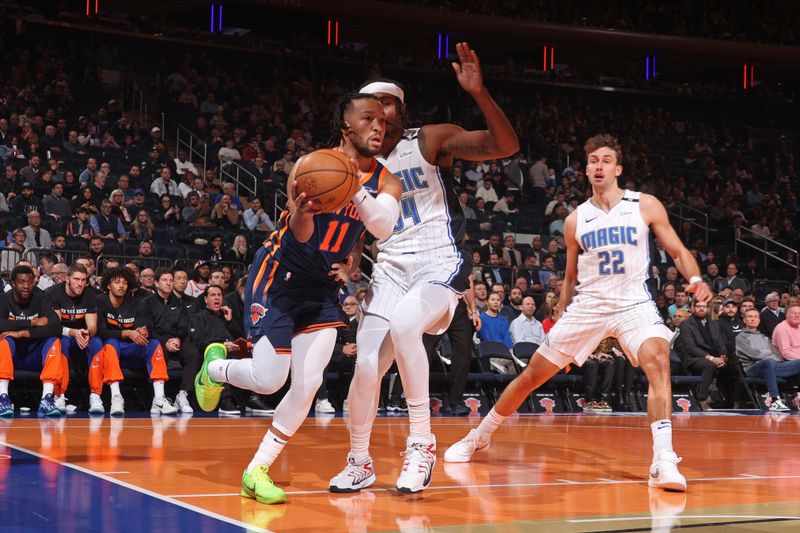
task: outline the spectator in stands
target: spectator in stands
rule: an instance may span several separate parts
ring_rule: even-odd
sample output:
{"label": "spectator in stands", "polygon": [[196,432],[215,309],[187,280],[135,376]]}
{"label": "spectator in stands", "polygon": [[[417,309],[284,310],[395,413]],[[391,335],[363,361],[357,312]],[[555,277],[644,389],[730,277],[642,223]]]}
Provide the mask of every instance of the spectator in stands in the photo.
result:
{"label": "spectator in stands", "polygon": [[224,260],[225,251],[223,248],[223,236],[220,234],[216,234],[212,236],[205,253],[206,258],[213,262],[218,262]]}
{"label": "spectator in stands", "polygon": [[[8,250],[16,250],[21,258],[26,248],[25,244],[27,237],[25,231],[21,228],[15,228],[11,233],[11,239],[6,248]],[[16,261],[13,261],[12,264],[13,265]]]}
{"label": "spectator in stands", "polygon": [[728,298],[723,300],[722,305],[722,312],[718,319],[726,340],[727,353],[732,355],[735,351],[735,342],[736,336],[744,330],[745,325],[739,316],[739,305],[735,299]]}
{"label": "spectator in stands", "polygon": [[733,290],[738,288],[745,292],[749,290],[749,285],[746,279],[738,277],[738,267],[735,262],[728,262],[726,269],[727,275],[725,279],[725,287]]}
{"label": "spectator in stands", "polygon": [[[513,345],[510,333],[508,320],[503,316],[499,314],[503,297],[493,291],[488,298],[488,304],[484,312],[480,314],[481,324],[481,328],[477,333],[479,339],[483,342],[490,341],[503,343],[510,351]],[[493,367],[502,373],[507,373],[511,374],[516,373],[513,361],[507,359],[491,358],[490,361]]]}
{"label": "spectator in stands", "polygon": [[502,259],[504,264],[514,268],[520,267],[522,264],[522,254],[515,248],[516,240],[513,235],[506,235],[504,239],[504,245],[502,249]]}
{"label": "spectator in stands", "polygon": [[470,197],[467,192],[461,192],[459,195],[459,203],[466,220],[478,220],[475,212],[468,204]]}
{"label": "spectator in stands", "polygon": [[92,201],[95,205],[100,206],[102,201],[108,198],[110,194],[110,192],[107,186],[107,180],[108,176],[106,172],[101,169],[95,175],[93,180],[89,186],[92,192]]}
{"label": "spectator in stands", "polygon": [[614,344],[615,338],[609,337],[602,341],[588,358],[581,369],[583,376],[583,381],[585,392],[585,404],[582,411],[589,413],[607,413],[613,411],[609,403],[611,390],[615,375],[615,364],[619,356],[625,356]]}
{"label": "spectator in stands", "polygon": [[[79,183],[82,185],[90,183],[93,181],[97,171],[97,162],[96,158],[90,157],[87,161],[86,167],[79,176]],[[77,141],[77,131],[74,139]],[[69,138],[72,138],[71,133]]]}
{"label": "spectator in stands", "polygon": [[173,293],[176,297],[186,309],[191,308],[195,302],[195,298],[187,293],[185,292],[189,282],[189,273],[187,269],[180,266],[173,267]]}
{"label": "spectator in stands", "polygon": [[211,222],[224,229],[235,229],[239,227],[241,211],[232,206],[232,197],[228,194],[222,194],[218,203],[213,208],[210,217]]}
{"label": "spectator in stands", "polygon": [[564,236],[564,222],[568,214],[567,208],[561,205],[555,207],[553,213],[554,217],[548,228],[549,234],[552,236]]}
{"label": "spectator in stands", "polygon": [[141,269],[138,277],[139,285],[134,294],[137,299],[144,299],[155,293],[155,273],[153,268],[146,267]]}
{"label": "spectator in stands", "polygon": [[30,158],[28,166],[22,168],[19,172],[20,178],[27,182],[34,183],[41,175],[44,169],[41,166],[41,159],[38,155],[34,155]]}
{"label": "spectator in stands", "polygon": [[489,202],[494,204],[498,202],[498,197],[493,185],[491,177],[487,177],[483,179],[482,186],[477,189],[475,193],[475,198],[484,200],[484,202]]}
{"label": "spectator in stands", "polygon": [[512,287],[509,292],[508,301],[508,305],[503,305],[500,311],[501,315],[505,316],[509,323],[509,324],[519,316],[521,312],[522,305],[523,291],[517,287]]}
{"label": "spectator in stands", "polygon": [[88,184],[81,187],[77,197],[72,202],[72,206],[73,212],[77,212],[78,209],[82,208],[88,210],[92,214],[100,212],[98,205],[94,204],[92,189]]}
{"label": "spectator in stands", "polygon": [[149,152],[156,148],[162,141],[162,135],[161,130],[158,126],[151,128],[150,135],[142,140],[140,144],[140,148],[145,152]]}
{"label": "spectator in stands", "polygon": [[557,278],[557,275],[555,261],[553,256],[548,254],[548,255],[543,256],[541,267],[537,270],[537,274],[539,282],[543,287],[547,287],[549,285],[551,278]]}
{"label": "spectator in stands", "polygon": [[3,192],[0,192],[0,213],[6,213],[10,212],[9,206],[5,196]]}
{"label": "spectator in stands", "polygon": [[231,205],[240,212],[244,210],[244,206],[236,193],[236,186],[231,182],[223,182],[222,185],[222,193],[218,194],[214,196],[215,202],[220,202],[225,194],[229,195],[231,199]]}
{"label": "spectator in stands", "polygon": [[149,259],[153,257],[153,246],[151,240],[144,240],[140,242],[138,250],[139,254],[137,258],[138,260],[145,259]]}
{"label": "spectator in stands", "polygon": [[11,271],[10,278],[11,290],[0,295],[0,329],[3,333],[0,339],[0,416],[13,416],[13,408],[8,394],[9,382],[14,379],[14,368],[39,371],[43,386],[42,396],[38,411],[39,416],[59,416],[61,412],[55,402],[55,398],[61,396],[68,385],[69,375],[68,362],[63,354],[60,337],[61,324],[49,298],[41,291],[35,288],[35,275],[30,266],[17,266]]}
{"label": "spectator in stands", "polygon": [[531,295],[522,296],[521,312],[519,316],[510,323],[510,334],[514,344],[521,342],[530,342],[539,345],[543,343],[545,338],[545,334],[541,323],[535,318],[536,306],[535,299]]}
{"label": "spectator in stands", "polygon": [[786,309],[786,319],[774,327],[772,334],[772,342],[781,358],[785,361],[796,361],[800,360],[800,305],[794,303]]}
{"label": "spectator in stands", "polygon": [[702,380],[697,389],[696,396],[702,410],[709,410],[709,388],[719,370],[727,365],[727,358],[725,340],[719,323],[708,318],[709,303],[694,301],[691,308],[692,317],[683,322],[680,326],[684,365],[689,372],[694,375],[701,374]]}
{"label": "spectator in stands", "polygon": [[725,279],[719,276],[719,266],[715,263],[709,263],[706,267],[706,273],[703,277],[706,282],[709,286],[714,292],[720,292],[724,288],[726,284]]}
{"label": "spectator in stands", "polygon": [[125,241],[127,235],[121,221],[112,213],[112,205],[110,201],[106,199],[101,202],[101,207],[100,212],[93,215],[90,220],[91,225],[96,235],[99,235],[102,239],[116,240],[121,243]]}
{"label": "spectator in stands", "polygon": [[560,317],[563,311],[558,306],[559,296],[552,292],[548,292],[545,299],[546,305],[542,307],[547,312],[547,317],[542,322],[543,329],[546,335]]}
{"label": "spectator in stands", "polygon": [[150,192],[161,197],[164,195],[175,196],[181,196],[181,193],[177,183],[171,178],[171,169],[167,166],[163,166],[158,173],[159,177],[153,181],[150,187]]}
{"label": "spectator in stands", "polygon": [[179,225],[181,221],[181,211],[179,207],[173,204],[171,196],[165,193],[161,195],[159,204],[155,212],[155,219],[157,224],[164,226],[170,226],[174,227]]}
{"label": "spectator in stands", "polygon": [[240,153],[234,146],[234,138],[228,138],[224,140],[225,145],[221,148],[220,148],[217,155],[221,166],[224,167],[231,164],[234,161],[243,159]]}
{"label": "spectator in stands", "polygon": [[109,199],[112,204],[112,213],[124,224],[129,224],[133,221],[133,217],[124,203],[124,192],[120,189],[115,189],[110,193]]}
{"label": "spectator in stands", "polygon": [[42,214],[45,210],[42,202],[38,197],[34,196],[34,189],[31,183],[27,182],[23,182],[20,187],[20,193],[14,197],[9,210],[14,214],[20,216],[24,216],[31,211],[36,211]]}
{"label": "spectator in stands", "polygon": [[52,170],[48,168],[44,168],[38,177],[34,179],[33,183],[34,189],[34,195],[39,198],[42,198],[51,192],[53,180],[53,174]]}
{"label": "spectator in stands", "polygon": [[497,255],[499,259],[499,264],[504,265],[502,258],[503,258],[502,241],[502,235],[494,231],[490,236],[489,241],[483,245],[478,249],[481,259],[481,264],[485,265],[489,264],[489,256],[492,252]]}
{"label": "spectator in stands", "polygon": [[765,307],[761,310],[760,317],[760,324],[759,328],[762,333],[771,338],[775,327],[786,319],[786,314],[779,308],[780,297],[778,293],[774,291],[767,294],[765,298]]}
{"label": "spectator in stands", "polygon": [[[537,291],[543,291],[543,284],[539,277],[539,270],[536,263],[536,259],[534,255],[526,254],[523,266],[517,269],[515,273],[517,280],[524,278],[528,287],[528,290]],[[517,283],[515,280],[515,286]]]}
{"label": "spectator in stands", "polygon": [[39,255],[38,261],[39,265],[40,275],[37,285],[38,288],[44,290],[52,286],[56,283],[51,276],[52,270],[57,260],[56,256],[53,253],[47,252]]}
{"label": "spectator in stands", "polygon": [[49,232],[45,229],[41,227],[41,215],[39,211],[29,211],[27,217],[28,225],[23,228],[26,236],[25,243],[25,248],[41,248],[48,249],[52,247],[52,241]]}
{"label": "spectator in stands", "polygon": [[181,196],[185,199],[190,192],[193,192],[193,186],[195,175],[189,170],[185,170],[179,180],[180,182],[178,186]]}
{"label": "spectator in stands", "polygon": [[[233,341],[243,338],[244,334],[241,324],[233,320],[233,311],[228,307],[223,305],[223,292],[220,286],[210,285],[201,293],[203,305],[199,311],[191,315],[189,321],[189,336],[188,341],[192,343],[200,354],[205,353],[206,348],[213,343],[220,343],[224,344],[229,353],[236,355],[242,351],[240,344]],[[231,414],[238,414],[240,410],[232,395],[223,393],[220,403],[220,413]]]}
{"label": "spectator in stands", "polygon": [[566,264],[566,253],[562,236],[551,239],[548,243],[547,248],[548,253],[553,259],[553,269],[559,271],[563,271]]}
{"label": "spectator in stands", "polygon": [[104,342],[102,361],[97,372],[89,374],[91,392],[99,397],[104,383],[109,384],[112,393],[110,414],[124,414],[124,401],[119,391],[119,383],[123,378],[120,366],[121,361],[133,368],[146,367],[153,385],[154,397],[150,412],[154,414],[174,414],[178,411],[164,395],[164,386],[168,378],[163,348],[157,338],[152,338],[148,325],[152,323],[152,318],[148,316],[147,308],[137,303],[131,291],[136,285],[135,275],[126,267],[118,267],[105,270],[101,283],[102,294],[97,299],[98,318],[98,335]]}
{"label": "spectator in stands", "polygon": [[152,335],[159,340],[166,353],[167,357],[177,359],[183,367],[182,376],[178,394],[175,399],[175,405],[181,413],[193,413],[189,400],[190,394],[194,389],[194,378],[198,371],[201,363],[201,357],[195,345],[189,341],[189,316],[187,310],[173,293],[173,272],[170,268],[162,267],[155,271],[155,293],[146,299],[145,303],[152,317]]}
{"label": "spectator in stands", "polygon": [[149,241],[153,240],[155,227],[147,210],[142,209],[138,211],[136,218],[131,225],[130,232],[133,239],[139,241]]}
{"label": "spectator in stands", "polygon": [[684,309],[688,311],[689,309],[688,300],[689,302],[688,294],[685,289],[676,289],[674,302],[668,307],[668,312],[670,318],[674,317],[675,313],[678,309]]}
{"label": "spectator in stands", "polygon": [[243,214],[244,225],[252,231],[260,231],[265,232],[276,230],[275,226],[270,218],[261,206],[261,200],[255,196],[251,196],[249,200],[250,206]]}
{"label": "spectator in stands", "polygon": [[226,250],[223,258],[225,261],[242,263],[245,265],[249,265],[253,259],[253,254],[248,245],[246,237],[243,235],[237,235],[234,239],[232,246],[227,250]]}
{"label": "spectator in stands", "polygon": [[91,225],[90,220],[92,212],[84,207],[79,207],[75,213],[75,218],[68,223],[66,227],[66,236],[71,237],[77,237],[89,240],[94,234],[94,230]]}
{"label": "spectator in stands", "polygon": [[494,252],[489,254],[488,266],[483,267],[482,272],[483,280],[488,284],[492,285],[496,283],[500,283],[504,285],[511,285],[511,272],[509,268],[505,268],[501,266],[498,254]]}
{"label": "spectator in stands", "polygon": [[195,166],[188,159],[188,153],[184,150],[178,150],[178,157],[174,159],[176,170],[176,175],[183,177],[186,170],[190,171],[193,176],[197,176],[199,172]]}
{"label": "spectator in stands", "polygon": [[69,201],[63,196],[64,190],[64,186],[62,182],[53,182],[50,194],[44,197],[43,204],[46,214],[58,221],[64,220],[68,220],[72,218],[72,209]]}
{"label": "spectator in stands", "polygon": [[494,212],[499,212],[507,215],[519,213],[519,209],[513,206],[516,198],[515,191],[509,189],[503,193],[502,197],[498,200],[493,209]]}
{"label": "spectator in stands", "polygon": [[476,306],[476,308],[479,314],[484,312],[487,307],[488,303],[488,291],[487,286],[483,281],[478,281],[474,283]]}
{"label": "spectator in stands", "polygon": [[210,267],[206,260],[201,260],[196,263],[194,271],[194,277],[188,283],[184,293],[195,298],[196,298],[204,292],[208,285],[210,272]]}
{"label": "spectator in stands", "polygon": [[780,392],[777,381],[777,377],[786,378],[800,375],[800,360],[786,360],[781,358],[779,350],[758,328],[760,321],[760,314],[756,309],[750,309],[745,316],[745,328],[735,339],[736,355],[740,361],[747,377],[764,379],[770,396],[769,411],[786,412],[790,410],[780,397]]}

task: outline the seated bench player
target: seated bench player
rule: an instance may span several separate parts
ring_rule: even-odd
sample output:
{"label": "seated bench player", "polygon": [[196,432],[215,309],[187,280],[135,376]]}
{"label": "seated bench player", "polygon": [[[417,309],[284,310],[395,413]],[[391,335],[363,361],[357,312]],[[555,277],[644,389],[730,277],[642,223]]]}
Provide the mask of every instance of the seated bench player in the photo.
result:
{"label": "seated bench player", "polygon": [[38,411],[39,416],[60,416],[61,412],[55,404],[55,396],[61,396],[68,385],[69,377],[68,363],[61,349],[61,323],[45,293],[35,286],[35,274],[30,266],[17,266],[12,269],[10,276],[11,290],[0,295],[0,416],[14,416],[8,392],[10,381],[14,379],[14,369],[39,371],[43,387],[42,396]]}
{"label": "seated bench player", "polygon": [[112,392],[111,415],[124,415],[124,402],[119,389],[119,382],[123,379],[120,364],[124,364],[127,368],[138,369],[145,365],[153,385],[154,397],[150,414],[174,414],[178,411],[164,395],[164,384],[168,379],[166,363],[162,346],[157,339],[151,338],[146,325],[149,321],[146,316],[147,309],[140,300],[135,299],[131,291],[136,285],[135,275],[126,267],[116,267],[105,270],[101,283],[102,294],[97,298],[98,326],[98,334],[104,342],[104,348],[99,357],[95,357],[89,371],[89,381],[91,392],[99,398],[104,383],[109,384]]}
{"label": "seated bench player", "polygon": [[[82,264],[76,263],[69,268],[66,281],[50,287],[45,291],[61,321],[61,348],[68,361],[78,361],[81,357],[91,366],[92,362],[100,353],[103,349],[103,342],[97,335],[97,313],[95,291],[87,286],[89,278],[88,271]],[[96,406],[100,396],[90,396],[90,412],[97,412]],[[61,409],[60,403],[66,404],[65,397],[61,395],[56,397],[56,405]],[[101,402],[99,412],[103,412]]]}

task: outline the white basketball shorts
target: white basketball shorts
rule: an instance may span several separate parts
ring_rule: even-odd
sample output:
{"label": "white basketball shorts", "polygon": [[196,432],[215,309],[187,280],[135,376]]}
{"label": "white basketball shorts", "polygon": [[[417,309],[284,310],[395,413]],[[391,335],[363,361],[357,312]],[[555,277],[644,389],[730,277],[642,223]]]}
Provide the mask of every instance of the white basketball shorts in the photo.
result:
{"label": "white basketball shorts", "polygon": [[644,341],[650,338],[660,338],[669,341],[674,333],[664,324],[654,302],[648,301],[623,306],[611,301],[576,295],[563,314],[549,332],[544,343],[537,350],[548,360],[561,368],[573,363],[581,366],[605,337],[616,337],[626,355],[634,366],[638,366],[638,351]]}

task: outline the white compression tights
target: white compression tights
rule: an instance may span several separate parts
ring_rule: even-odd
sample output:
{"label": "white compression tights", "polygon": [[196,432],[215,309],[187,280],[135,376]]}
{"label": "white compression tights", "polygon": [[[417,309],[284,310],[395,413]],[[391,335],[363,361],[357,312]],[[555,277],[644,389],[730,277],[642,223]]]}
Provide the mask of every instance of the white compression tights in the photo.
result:
{"label": "white compression tights", "polygon": [[351,453],[360,459],[368,454],[369,440],[378,405],[381,379],[391,365],[396,353],[395,345],[402,347],[404,363],[398,362],[407,399],[428,401],[428,384],[429,378],[427,354],[422,343],[422,334],[433,330],[448,318],[447,314],[452,300],[452,292],[444,286],[425,284],[414,288],[401,299],[390,321],[375,315],[365,315],[360,323],[357,338],[358,353],[354,375],[349,392]]}
{"label": "white compression tights", "polygon": [[330,361],[337,337],[337,331],[333,329],[324,329],[319,331],[296,334],[292,340],[292,356],[277,354],[265,336],[258,340],[253,349],[253,358],[220,362],[219,367],[213,363],[209,367],[212,378],[227,382],[237,387],[248,389],[261,394],[272,394],[283,386],[291,369],[291,384],[289,390],[276,408],[272,424],[276,429],[288,437],[294,434],[307,416],[317,391],[321,385],[324,371]]}

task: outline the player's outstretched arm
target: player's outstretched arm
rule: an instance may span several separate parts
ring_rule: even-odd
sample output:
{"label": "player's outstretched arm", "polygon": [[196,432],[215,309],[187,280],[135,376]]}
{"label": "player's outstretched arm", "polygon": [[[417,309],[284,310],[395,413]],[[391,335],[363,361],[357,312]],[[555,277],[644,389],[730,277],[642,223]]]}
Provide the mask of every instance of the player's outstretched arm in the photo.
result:
{"label": "player's outstretched arm", "polygon": [[319,206],[313,202],[305,200],[305,193],[297,194],[295,180],[295,170],[303,158],[300,158],[290,172],[287,183],[287,189],[288,195],[287,208],[289,211],[289,218],[288,223],[296,240],[301,243],[307,242],[312,236],[314,229],[313,215],[319,212]]}
{"label": "player's outstretched arm", "polygon": [[577,211],[575,211],[566,218],[564,228],[564,239],[567,251],[565,271],[562,289],[558,305],[563,311],[568,306],[575,294],[575,288],[577,284],[577,270],[579,247],[578,241],[575,237],[577,216]]}
{"label": "player's outstretched arm", "polygon": [[687,291],[695,293],[695,299],[699,301],[709,301],[713,295],[701,276],[699,266],[689,251],[684,245],[670,223],[666,210],[659,200],[648,194],[640,194],[640,206],[643,217],[674,262],[676,267],[685,279],[690,281]]}
{"label": "player's outstretched arm", "polygon": [[399,217],[400,211],[399,202],[402,192],[402,187],[398,178],[389,172],[385,171],[377,197],[373,198],[363,187],[357,191],[352,200],[367,230],[378,239],[383,239],[391,235]]}
{"label": "player's outstretched arm", "polygon": [[519,151],[519,142],[518,137],[506,115],[492,98],[484,84],[478,55],[465,42],[455,45],[460,61],[452,63],[460,86],[474,98],[486,121],[487,130],[467,131],[460,127],[452,124],[444,124],[425,126],[420,130],[420,147],[426,160],[437,165],[449,166],[454,158],[478,161],[507,157]]}

